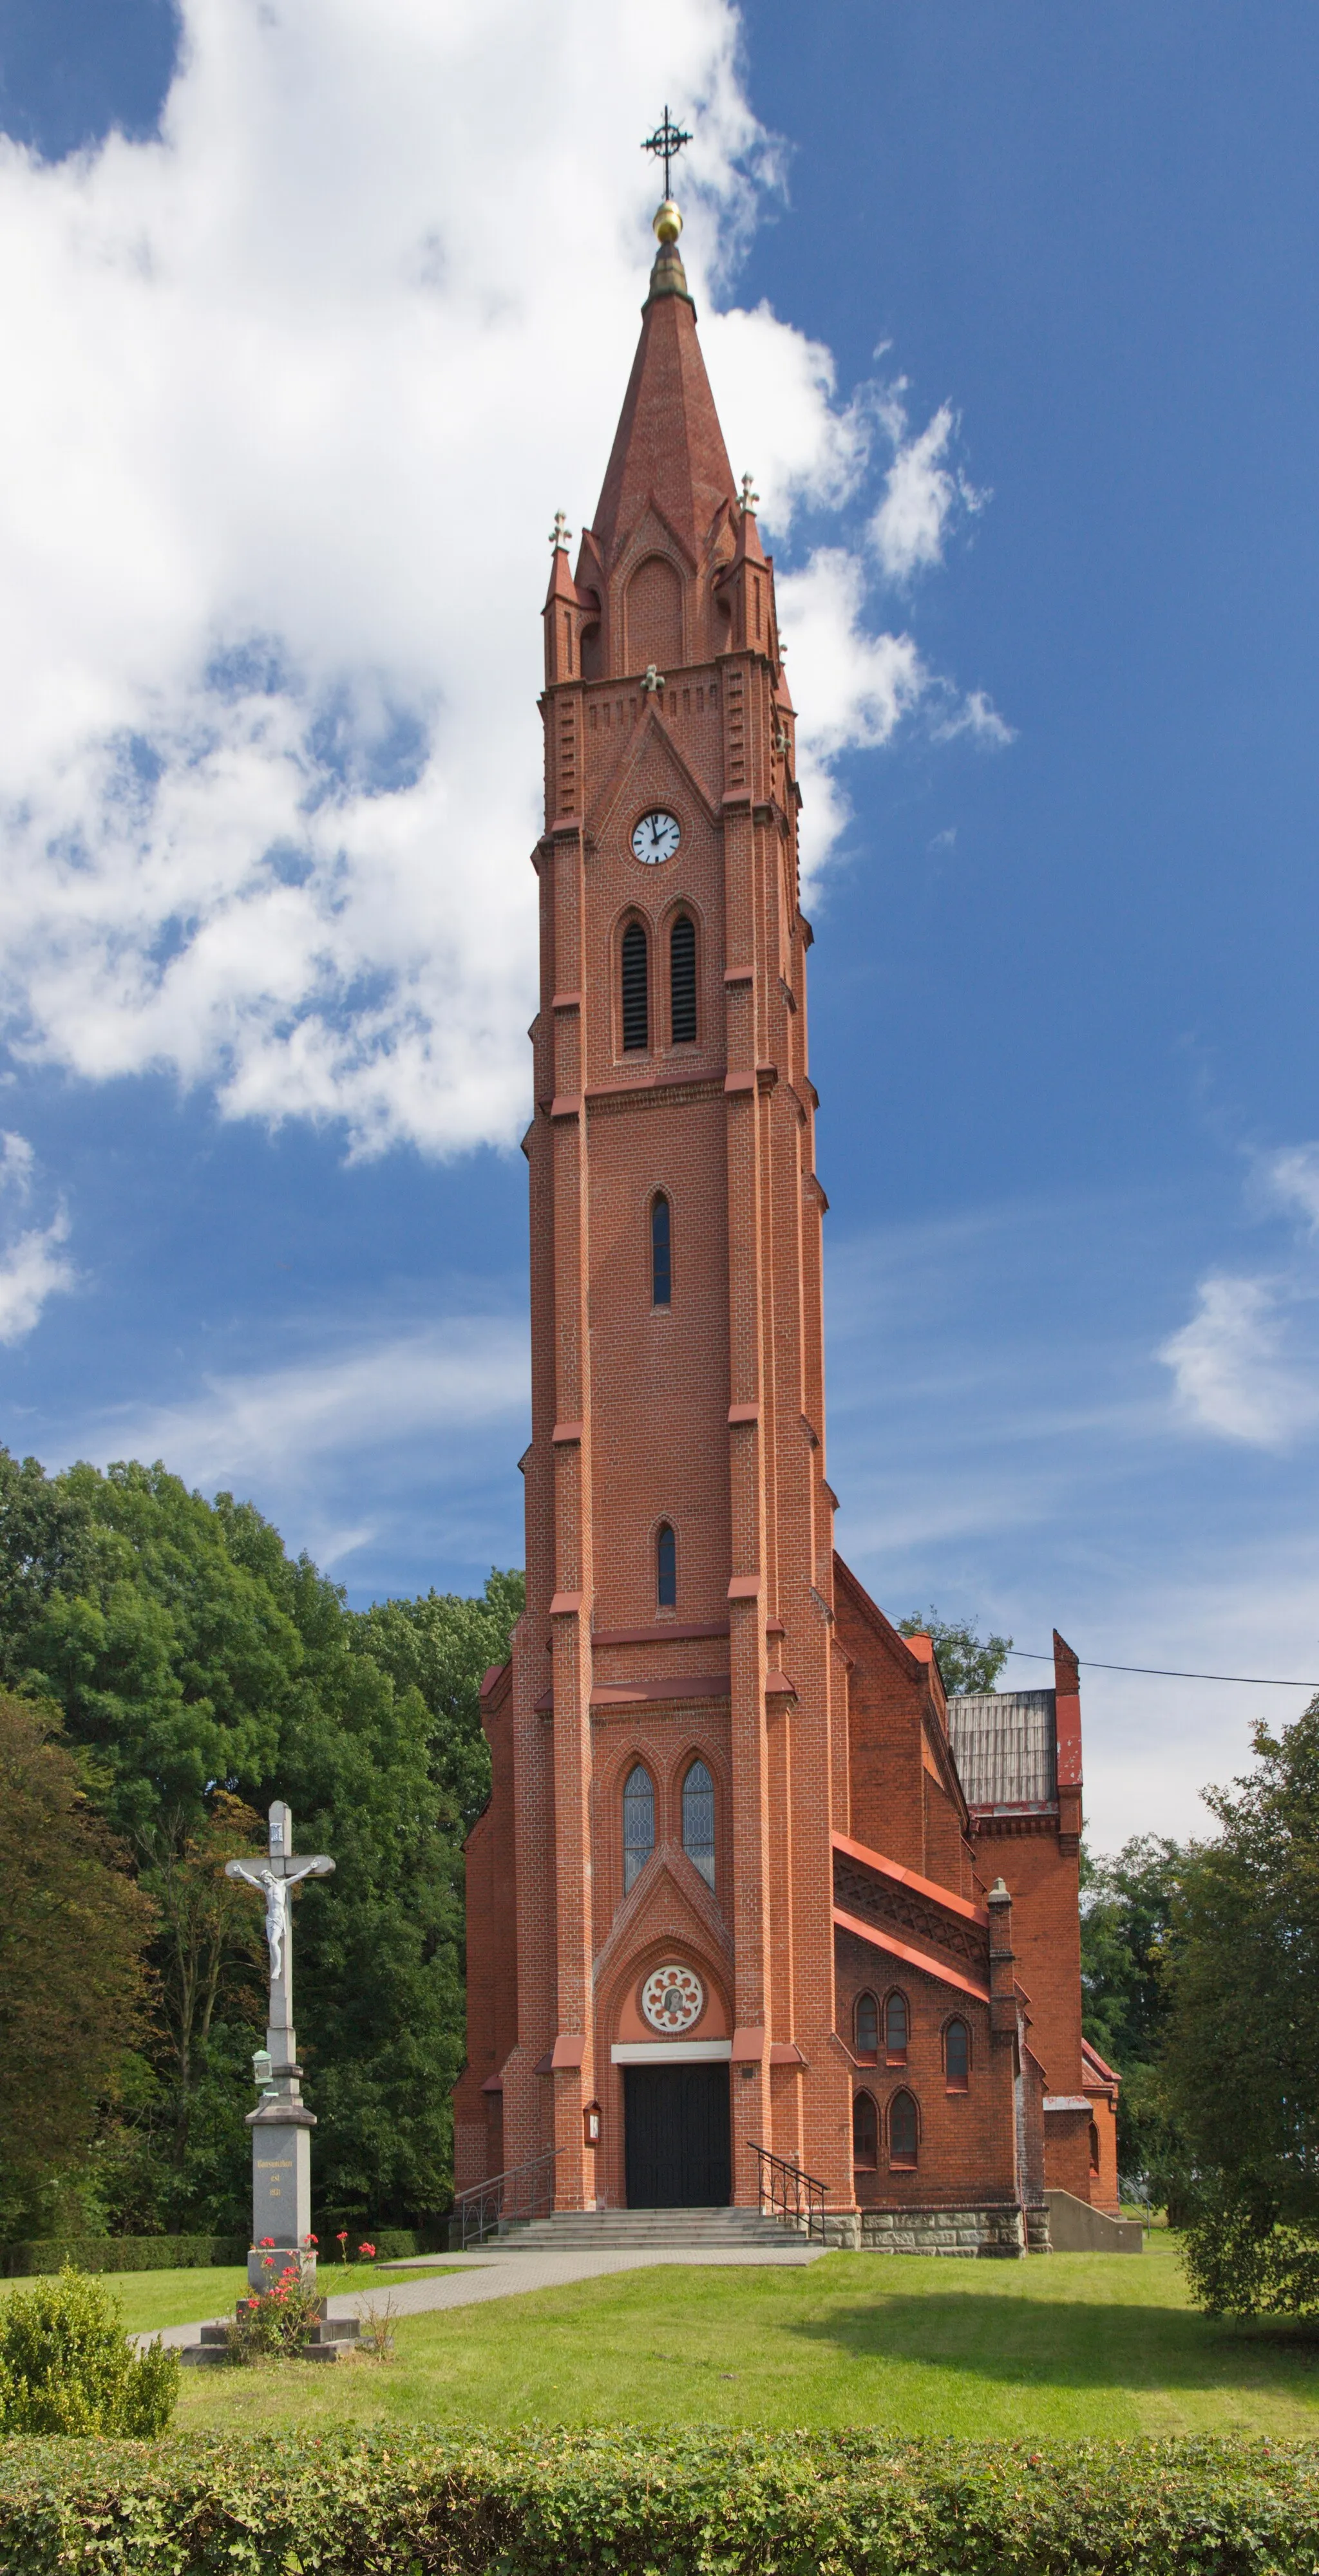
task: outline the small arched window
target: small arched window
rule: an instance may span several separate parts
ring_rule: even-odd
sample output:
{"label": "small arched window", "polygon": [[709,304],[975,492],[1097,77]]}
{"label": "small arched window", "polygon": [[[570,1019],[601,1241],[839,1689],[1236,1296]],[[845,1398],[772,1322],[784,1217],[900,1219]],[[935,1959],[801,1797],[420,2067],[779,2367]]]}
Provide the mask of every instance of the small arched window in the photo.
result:
{"label": "small arched window", "polygon": [[876,2103],[868,2092],[863,2091],[854,2095],[853,2118],[853,2160],[855,2169],[874,2171],[878,2161],[878,2120]]}
{"label": "small arched window", "polygon": [[889,2166],[898,2169],[910,2169],[916,2167],[918,2146],[918,2119],[916,2102],[907,2090],[901,2090],[892,2096],[889,2106]]}
{"label": "small arched window", "polygon": [[860,2059],[877,2060],[879,2020],[877,2002],[873,1993],[866,1992],[856,1999],[854,2021],[856,2054]]}
{"label": "small arched window", "polygon": [[904,1993],[894,1990],[885,2000],[885,2060],[891,2065],[902,2065],[907,2062],[909,2035],[909,2017],[907,2000]]}
{"label": "small arched window", "polygon": [[686,1772],[682,1792],[682,1838],[684,1851],[711,1887],[715,1885],[715,1796],[713,1779],[704,1761],[697,1758]]}
{"label": "small arched window", "polygon": [[1100,2143],[1097,2123],[1092,2119],[1089,2124],[1089,2153],[1090,2171],[1092,2175],[1098,2176],[1100,2171]]}
{"label": "small arched window", "polygon": [[651,1264],[652,1304],[657,1307],[670,1305],[672,1280],[671,1259],[671,1216],[670,1203],[665,1195],[658,1193],[651,1205]]}
{"label": "small arched window", "polygon": [[640,922],[632,920],[624,932],[621,947],[622,1043],[625,1051],[645,1051],[649,1045],[648,1000],[648,945],[646,931]]}
{"label": "small arched window", "polygon": [[623,1877],[625,1894],[630,1890],[653,1851],[655,1840],[655,1804],[653,1783],[644,1765],[636,1764],[628,1775],[623,1790]]}
{"label": "small arched window", "polygon": [[968,2024],[958,2016],[947,2023],[944,2036],[944,2054],[946,2089],[950,2092],[965,2092],[969,2085],[970,2035]]}
{"label": "small arched window", "polygon": [[679,914],[673,924],[670,936],[670,987],[672,1044],[695,1042],[697,1035],[696,938],[694,922],[685,914]]}
{"label": "small arched window", "polygon": [[667,1524],[663,1524],[658,1531],[656,1541],[656,1594],[658,1607],[676,1607],[676,1544],[673,1529]]}

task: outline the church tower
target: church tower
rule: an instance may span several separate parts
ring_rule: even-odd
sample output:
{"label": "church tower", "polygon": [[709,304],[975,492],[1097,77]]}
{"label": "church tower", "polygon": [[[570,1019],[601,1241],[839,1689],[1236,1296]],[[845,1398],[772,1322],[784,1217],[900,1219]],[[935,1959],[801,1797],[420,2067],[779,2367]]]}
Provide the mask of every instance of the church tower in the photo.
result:
{"label": "church tower", "polygon": [[525,1459],[528,1602],[492,1735],[506,1732],[516,1830],[516,2041],[499,2067],[505,2164],[555,2145],[558,2206],[624,2201],[665,2196],[674,2178],[644,2163],[681,2166],[701,2202],[756,2199],[754,2141],[844,2176],[850,2124],[846,2068],[803,2098],[802,2065],[826,2072],[833,2015],[829,1845],[837,1757],[831,1494],[824,1476],[820,1192],[806,1038],[806,922],[799,908],[793,718],[750,478],[735,487],[701,354],[672,202],[666,199],[636,357],[595,518],[572,570],[560,528],[545,609],[546,828],[537,848],[542,949],[531,1161],[533,1440]]}
{"label": "church tower", "polygon": [[[1032,2051],[1005,1877],[986,1888],[931,1641],[902,1639],[833,1552],[834,1498],[825,1475],[821,1231],[806,1009],[810,928],[799,907],[794,719],[750,476],[733,482],[678,246],[682,217],[666,196],[636,356],[595,517],[572,566],[560,516],[545,607],[545,820],[538,846],[540,961],[530,1165],[533,1432],[525,1458],[527,1604],[509,1658],[482,1686],[493,1795],[468,1839],[468,2066],[454,2093],[457,2192],[501,2175],[502,2213],[754,2204],[792,2166],[815,2178],[846,2241],[888,2242],[898,2222],[940,2242],[950,2208],[984,2251],[1022,2251],[1042,2204],[1048,2075]],[[1028,1721],[990,1693],[976,1708],[1003,1862],[1038,1919],[1041,1988],[1066,1949],[1041,1927],[1075,1920],[1075,1835],[1059,1821],[1054,1692],[1037,1692],[1025,1799],[1000,1750]],[[1092,2109],[1082,2083],[1079,1975],[1065,1962],[1056,2008],[1058,2105],[1081,2140]],[[1079,1802],[1079,1699],[1071,1764]]]}

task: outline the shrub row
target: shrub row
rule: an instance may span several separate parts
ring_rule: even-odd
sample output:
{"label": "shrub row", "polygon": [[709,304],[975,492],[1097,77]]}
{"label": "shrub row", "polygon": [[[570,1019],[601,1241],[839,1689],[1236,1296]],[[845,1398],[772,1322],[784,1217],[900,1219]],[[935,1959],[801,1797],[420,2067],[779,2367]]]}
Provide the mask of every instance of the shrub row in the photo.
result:
{"label": "shrub row", "polygon": [[25,2443],[0,2446],[0,2565],[17,2576],[277,2576],[296,2568],[331,2576],[461,2576],[616,2576],[985,2576],[1309,2576],[1319,2560],[1319,2446],[1247,2442],[1081,2443],[1029,2451],[1025,2445],[898,2444],[866,2433],[754,2435],[622,2432],[455,2439],[387,2434],[126,2444]]}
{"label": "shrub row", "polygon": [[[154,2238],[82,2238],[18,2241],[0,2246],[0,2277],[17,2277],[58,2272],[67,2264],[88,2273],[156,2271],[245,2264],[250,2240],[245,2236],[180,2235]],[[373,2232],[365,2224],[350,2231],[348,2252],[355,2257],[357,2244],[369,2236],[380,2260],[399,2260],[447,2243],[447,2223],[441,2222],[436,2230],[380,2229]],[[332,2238],[320,2246],[321,2263],[338,2260],[338,2247]]]}
{"label": "shrub row", "polygon": [[84,2272],[136,2272],[197,2268],[246,2262],[247,2238],[181,2235],[161,2237],[83,2237],[66,2239],[15,2241],[0,2247],[0,2274],[9,2277],[56,2273],[68,2264]]}

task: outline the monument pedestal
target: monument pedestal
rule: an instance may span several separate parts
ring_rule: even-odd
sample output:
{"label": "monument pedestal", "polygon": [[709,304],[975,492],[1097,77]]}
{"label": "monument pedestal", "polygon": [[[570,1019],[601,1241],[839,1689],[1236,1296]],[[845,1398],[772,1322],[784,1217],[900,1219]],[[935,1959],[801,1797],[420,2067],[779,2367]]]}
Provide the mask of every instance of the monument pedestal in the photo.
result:
{"label": "monument pedestal", "polygon": [[306,2242],[311,2230],[310,2134],[316,2118],[298,2099],[294,2077],[286,2094],[270,2093],[247,2118],[252,2132],[252,2241],[248,2258],[248,2280],[253,2289],[268,2290],[284,2270],[294,2265],[307,2285],[316,2280],[316,2250]]}

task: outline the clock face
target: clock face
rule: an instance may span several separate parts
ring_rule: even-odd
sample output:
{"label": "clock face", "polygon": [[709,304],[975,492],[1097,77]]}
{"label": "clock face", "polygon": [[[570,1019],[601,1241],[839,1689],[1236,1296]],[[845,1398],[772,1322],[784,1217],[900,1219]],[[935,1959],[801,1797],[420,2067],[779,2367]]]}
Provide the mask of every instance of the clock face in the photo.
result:
{"label": "clock face", "polygon": [[678,850],[681,838],[681,828],[676,818],[665,809],[654,809],[641,817],[633,831],[631,845],[634,856],[644,864],[656,864],[669,860]]}

